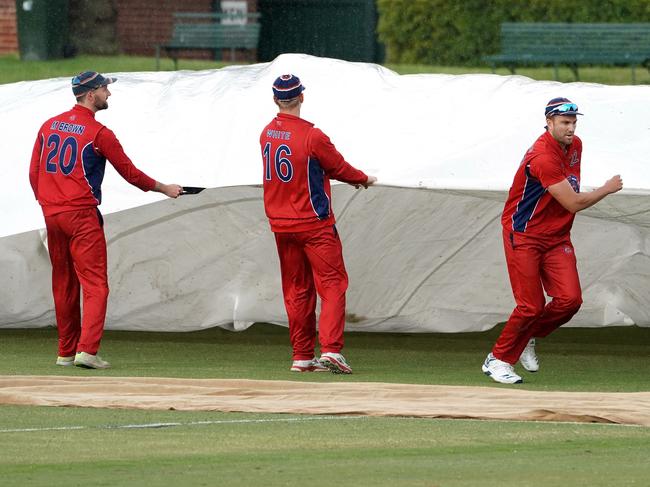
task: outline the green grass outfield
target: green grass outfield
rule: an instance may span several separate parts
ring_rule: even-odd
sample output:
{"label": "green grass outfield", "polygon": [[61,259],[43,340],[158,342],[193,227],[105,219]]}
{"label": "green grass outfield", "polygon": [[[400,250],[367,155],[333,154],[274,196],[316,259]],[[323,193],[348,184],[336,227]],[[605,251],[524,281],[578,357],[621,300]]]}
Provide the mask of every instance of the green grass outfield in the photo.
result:
{"label": "green grass outfield", "polygon": [[[650,428],[611,425],[284,415],[74,408],[0,406],[0,486],[187,486],[307,486],[334,483],[338,486],[545,486],[650,486]],[[526,383],[519,387],[495,384],[480,372],[480,365],[499,332],[449,334],[347,334],[346,355],[354,369],[354,376],[289,373],[290,353],[286,328],[257,324],[246,332],[234,333],[218,329],[189,333],[107,332],[100,353],[115,365],[111,370],[100,371],[55,367],[56,335],[54,329],[0,330],[0,375],[138,376],[204,378],[235,378],[306,381],[362,381],[514,387],[543,390],[635,392],[650,390],[650,328],[562,329],[538,345],[542,370],[536,374],[522,373]],[[14,56],[0,56],[0,83],[70,76],[89,68],[108,73],[154,70],[154,58],[122,57],[88,57],[42,62],[21,62]],[[627,68],[582,68],[583,81],[622,85],[631,83]],[[388,66],[401,73],[457,73],[490,72],[486,69],[425,66]],[[181,60],[180,69],[216,69],[224,65],[216,62]],[[551,68],[530,68],[519,72],[534,79],[552,79]],[[647,70],[637,70],[638,82],[650,83]],[[569,71],[561,70],[561,81],[573,81]],[[173,62],[163,59],[162,69],[170,70]]]}
{"label": "green grass outfield", "polygon": [[[155,59],[151,57],[127,56],[80,56],[68,59],[44,61],[20,61],[17,55],[0,55],[0,84],[20,81],[44,79],[59,77],[71,77],[82,71],[91,69],[106,73],[145,71],[155,71]],[[631,70],[626,67],[593,66],[580,68],[580,81],[614,85],[631,85]],[[387,67],[401,74],[441,73],[446,74],[491,73],[490,67],[465,67],[418,65],[387,65]],[[179,62],[179,69],[186,70],[219,69],[228,63],[203,60],[181,60]],[[553,69],[549,67],[523,67],[516,70],[518,74],[538,80],[553,80]],[[643,68],[636,68],[637,84],[650,84],[650,70]],[[559,82],[574,82],[574,77],[569,68],[559,67]],[[161,70],[173,70],[173,62],[167,58],[161,58]],[[497,74],[507,75],[511,73],[505,68],[498,68]]]}
{"label": "green grass outfield", "polygon": [[[302,485],[334,483],[340,486],[609,486],[648,485],[650,476],[650,428],[596,424],[529,423],[521,422],[241,414],[237,413],[119,410],[73,408],[0,406],[0,485],[60,485],[135,486],[172,485]],[[307,381],[369,381],[514,387],[495,384],[480,372],[480,365],[500,328],[483,333],[435,334],[396,334],[346,333],[346,355],[356,372],[351,376],[291,373],[287,329],[278,326],[258,324],[243,332],[233,333],[218,328],[188,333],[106,332],[100,353],[114,364],[114,369],[102,371],[55,367],[56,335],[54,329],[0,330],[0,374],[150,376],[173,377],[275,379]],[[526,383],[519,387],[539,390],[650,391],[650,328],[625,327],[589,329],[561,329],[538,345],[542,370],[536,374],[522,372]]]}

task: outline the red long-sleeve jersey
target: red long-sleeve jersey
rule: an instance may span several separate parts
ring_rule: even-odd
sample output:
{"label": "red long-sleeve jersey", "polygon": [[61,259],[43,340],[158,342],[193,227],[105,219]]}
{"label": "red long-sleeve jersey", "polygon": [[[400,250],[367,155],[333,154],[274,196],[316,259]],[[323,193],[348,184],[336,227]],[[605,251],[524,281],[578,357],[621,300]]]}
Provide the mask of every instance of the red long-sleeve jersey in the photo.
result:
{"label": "red long-sleeve jersey", "polygon": [[48,216],[67,211],[96,206],[101,203],[101,186],[104,176],[106,160],[110,162],[124,179],[144,191],[152,190],[155,186],[156,182],[133,165],[113,132],[96,120],[92,111],[78,104],[70,110],[47,120],[40,128],[33,149],[29,172],[30,182],[36,198],[42,206],[44,215]]}
{"label": "red long-sleeve jersey", "polygon": [[502,216],[502,224],[506,229],[526,233],[530,235],[551,236],[564,235],[570,232],[575,215],[567,210],[548,192],[547,187],[567,179],[576,193],[580,193],[580,168],[582,148],[582,141],[576,136],[571,144],[564,150],[548,131],[539,137],[523,158],[514,178]]}
{"label": "red long-sleeve jersey", "polygon": [[328,137],[311,123],[293,115],[279,113],[263,130],[260,136],[260,141],[263,163],[263,181],[265,210],[273,232],[298,232],[310,230],[334,224],[335,220],[331,204],[330,178],[350,184],[362,184],[367,182],[367,175],[350,165],[337,150]]}

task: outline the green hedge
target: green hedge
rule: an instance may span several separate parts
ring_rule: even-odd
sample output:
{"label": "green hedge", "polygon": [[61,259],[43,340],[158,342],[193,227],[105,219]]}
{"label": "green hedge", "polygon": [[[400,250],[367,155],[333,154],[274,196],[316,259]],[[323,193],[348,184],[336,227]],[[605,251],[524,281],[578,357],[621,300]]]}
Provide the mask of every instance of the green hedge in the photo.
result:
{"label": "green hedge", "polygon": [[411,64],[468,65],[481,64],[481,56],[499,52],[499,31],[501,22],[611,22],[615,23],[636,22],[650,22],[650,0],[588,0],[571,2],[566,0],[377,0],[379,16],[378,29],[379,40],[386,46],[387,62]]}
{"label": "green hedge", "polygon": [[116,40],[117,9],[115,0],[69,0],[69,9],[70,41],[78,54],[87,54],[110,55],[117,54],[119,50]]}

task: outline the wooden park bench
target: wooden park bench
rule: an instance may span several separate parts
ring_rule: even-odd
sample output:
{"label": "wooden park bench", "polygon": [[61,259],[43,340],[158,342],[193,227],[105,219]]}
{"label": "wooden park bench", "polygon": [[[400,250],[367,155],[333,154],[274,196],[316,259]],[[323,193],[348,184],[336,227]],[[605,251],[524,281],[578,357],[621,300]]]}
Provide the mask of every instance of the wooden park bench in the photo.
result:
{"label": "wooden park bench", "polygon": [[174,23],[171,41],[164,44],[156,45],[156,70],[160,68],[160,55],[162,50],[166,51],[173,60],[175,69],[178,69],[178,52],[193,49],[208,49],[213,50],[230,49],[232,61],[236,49],[257,49],[260,29],[259,13],[251,13],[239,15],[235,14],[213,13],[174,13]]}
{"label": "wooden park bench", "polygon": [[501,28],[501,53],[484,57],[495,72],[497,65],[507,66],[514,75],[516,65],[553,65],[554,75],[558,80],[558,65],[568,65],[573,72],[576,80],[579,80],[578,65],[607,65],[630,66],[632,70],[632,84],[636,82],[635,68],[641,65],[647,67],[650,59],[650,23],[635,23],[625,24],[603,23],[502,23]]}

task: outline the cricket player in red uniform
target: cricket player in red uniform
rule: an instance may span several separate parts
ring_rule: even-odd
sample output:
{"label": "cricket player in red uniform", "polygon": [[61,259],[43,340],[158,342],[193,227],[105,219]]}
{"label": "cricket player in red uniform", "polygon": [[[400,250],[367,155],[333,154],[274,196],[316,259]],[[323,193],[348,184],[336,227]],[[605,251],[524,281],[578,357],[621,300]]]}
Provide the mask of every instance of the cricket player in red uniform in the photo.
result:
{"label": "cricket player in red uniform", "polygon": [[[586,193],[580,193],[580,173],[582,142],[575,134],[578,106],[565,98],[555,98],[549,101],[545,109],[547,128],[526,153],[516,173],[502,214],[503,238],[506,261],[516,306],[482,367],[483,372],[497,382],[510,384],[523,382],[512,366],[519,360],[526,371],[537,372],[539,365],[535,350],[535,339],[545,337],[572,318],[582,304],[581,290],[570,233],[576,213],[593,205],[608,195],[622,189],[622,179],[616,174],[601,187]],[[544,290],[552,299],[547,305]]]}
{"label": "cricket player in red uniform", "polygon": [[[95,112],[108,108],[107,99],[111,95],[107,85],[117,80],[89,71],[72,78],[72,90],[77,102],[72,109],[49,119],[41,126],[34,145],[29,172],[30,183],[43,212],[47,231],[48,247],[52,268],[52,285],[58,334],[58,357],[55,364],[63,366],[76,365],[81,367],[99,369],[107,368],[111,365],[97,355],[104,327],[108,293],[107,264],[107,252],[102,217],[97,207],[101,202],[101,186],[107,159],[124,179],[144,191],[154,190],[174,199],[181,194],[182,186],[159,183],[136,168],[125,153],[114,133],[95,119]],[[83,319],[80,308],[80,288],[83,293]]]}
{"label": "cricket player in red uniform", "polygon": [[[342,255],[342,249],[331,204],[330,178],[366,188],[375,182],[376,178],[365,174],[348,164],[326,135],[311,123],[300,118],[300,111],[304,98],[304,86],[296,75],[283,75],[275,80],[272,90],[279,113],[263,130],[260,137],[263,165],[263,181],[265,210],[275,236],[280,262],[285,307],[288,315],[290,340],[293,348],[293,362],[290,371],[328,371],[348,374],[353,371],[341,353],[345,320],[345,295],[348,285],[348,279]],[[317,294],[321,299],[321,310],[317,335],[315,309]],[[321,355],[318,361],[314,354],[317,336],[320,342]]]}

